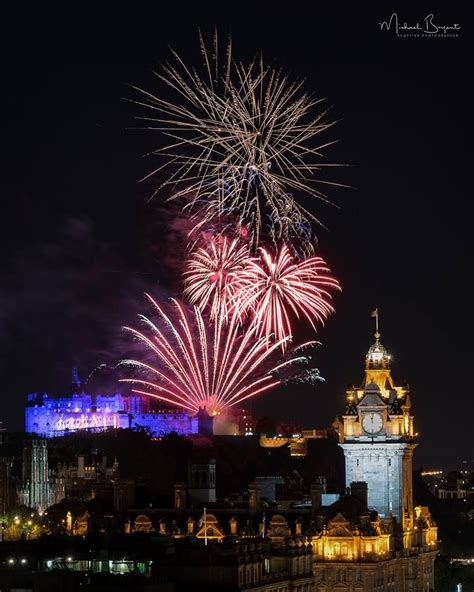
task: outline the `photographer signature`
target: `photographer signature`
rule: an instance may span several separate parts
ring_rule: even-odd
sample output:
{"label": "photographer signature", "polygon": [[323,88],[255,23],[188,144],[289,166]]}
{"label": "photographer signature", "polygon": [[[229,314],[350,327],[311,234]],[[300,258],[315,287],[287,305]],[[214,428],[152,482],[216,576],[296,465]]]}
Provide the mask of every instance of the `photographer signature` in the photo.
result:
{"label": "photographer signature", "polygon": [[454,31],[458,31],[462,28],[458,23],[454,23],[451,25],[439,25],[434,22],[434,14],[429,14],[423,19],[424,25],[422,26],[417,22],[414,24],[408,24],[407,22],[399,23],[398,13],[393,13],[388,21],[383,21],[379,23],[380,29],[389,31],[393,28],[396,34],[403,33],[422,33],[428,35],[445,35],[450,32]]}

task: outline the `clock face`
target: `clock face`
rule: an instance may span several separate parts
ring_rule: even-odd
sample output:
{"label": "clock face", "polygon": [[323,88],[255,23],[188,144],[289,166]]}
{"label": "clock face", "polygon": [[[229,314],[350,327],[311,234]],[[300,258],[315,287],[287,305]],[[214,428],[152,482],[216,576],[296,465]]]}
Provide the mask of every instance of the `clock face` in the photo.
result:
{"label": "clock face", "polygon": [[365,432],[371,434],[377,434],[382,430],[383,426],[383,418],[381,414],[377,413],[368,413],[363,417],[362,422],[362,426]]}

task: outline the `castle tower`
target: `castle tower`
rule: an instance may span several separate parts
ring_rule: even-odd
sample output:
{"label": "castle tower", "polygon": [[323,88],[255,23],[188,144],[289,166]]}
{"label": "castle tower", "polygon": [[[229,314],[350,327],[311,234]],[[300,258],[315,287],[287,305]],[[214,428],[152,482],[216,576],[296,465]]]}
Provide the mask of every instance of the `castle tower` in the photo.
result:
{"label": "castle tower", "polygon": [[76,364],[72,367],[71,382],[71,394],[80,394],[81,392],[81,381],[79,376],[79,372],[78,365]]}
{"label": "castle tower", "polygon": [[414,439],[410,394],[407,386],[396,386],[391,376],[390,357],[380,341],[377,312],[377,323],[374,342],[366,354],[365,376],[362,386],[358,388],[351,387],[347,389],[347,404],[343,420],[343,431],[340,445],[344,450],[346,473],[346,487],[350,487],[353,482],[366,482],[368,487],[368,507],[376,510],[381,517],[388,517],[391,513],[405,529],[412,528],[414,516],[413,504],[412,465],[413,452],[417,445]]}

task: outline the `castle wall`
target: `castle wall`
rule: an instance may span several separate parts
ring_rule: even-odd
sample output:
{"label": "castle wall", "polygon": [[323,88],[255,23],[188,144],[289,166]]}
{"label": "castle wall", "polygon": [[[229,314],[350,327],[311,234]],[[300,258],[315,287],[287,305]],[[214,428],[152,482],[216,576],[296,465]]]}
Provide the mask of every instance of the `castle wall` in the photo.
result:
{"label": "castle wall", "polygon": [[125,397],[119,394],[93,396],[86,394],[75,394],[69,397],[51,398],[46,395],[39,396],[29,395],[27,405],[25,409],[25,431],[29,433],[35,433],[47,438],[66,435],[69,433],[84,430],[99,431],[115,428],[121,428],[148,429],[152,435],[158,437],[174,432],[183,435],[194,434],[198,432],[198,419],[183,411],[163,411],[152,413],[147,412],[147,406],[140,398],[135,396]]}
{"label": "castle wall", "polygon": [[198,434],[198,422],[197,417],[191,415],[185,412],[161,412],[159,413],[150,413],[132,416],[131,421],[131,427],[137,429],[144,428],[149,429],[152,435],[158,437],[174,432],[180,435]]}

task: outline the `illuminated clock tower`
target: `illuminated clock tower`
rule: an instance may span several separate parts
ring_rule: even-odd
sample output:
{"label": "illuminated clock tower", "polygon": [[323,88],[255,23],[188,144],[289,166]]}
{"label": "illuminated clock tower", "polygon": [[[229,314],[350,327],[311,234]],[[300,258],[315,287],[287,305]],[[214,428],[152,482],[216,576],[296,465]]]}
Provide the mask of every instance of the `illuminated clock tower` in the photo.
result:
{"label": "illuminated clock tower", "polygon": [[349,487],[352,482],[366,482],[368,486],[368,507],[376,510],[382,518],[392,514],[405,529],[413,528],[412,458],[415,447],[410,395],[408,386],[396,386],[391,376],[390,365],[390,357],[380,341],[378,318],[374,344],[370,347],[366,357],[365,378],[360,388],[349,387],[347,391],[347,405],[343,420],[343,429],[340,446],[344,449],[346,473],[346,486]]}

